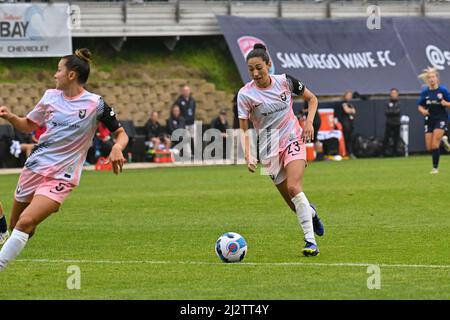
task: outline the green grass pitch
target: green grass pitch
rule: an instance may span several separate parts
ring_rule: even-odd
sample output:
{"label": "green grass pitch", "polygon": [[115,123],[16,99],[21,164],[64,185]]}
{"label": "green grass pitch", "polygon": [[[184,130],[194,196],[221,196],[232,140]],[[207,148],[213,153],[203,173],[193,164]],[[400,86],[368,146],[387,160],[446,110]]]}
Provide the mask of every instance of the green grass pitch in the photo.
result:
{"label": "green grass pitch", "polygon": [[[325,226],[325,236],[318,239],[321,256],[305,258],[301,254],[303,239],[296,217],[287,207],[267,176],[248,173],[245,166],[225,166],[126,170],[118,177],[109,172],[84,172],[80,185],[70,196],[59,211],[41,225],[20,256],[0,276],[0,300],[13,299],[270,299],[448,299],[450,295],[450,156],[441,157],[440,174],[430,176],[431,156],[418,156],[408,158],[355,160],[349,161],[311,163],[306,170],[304,188],[309,200],[316,204]],[[227,230],[241,233],[248,241],[248,254],[241,264],[222,264],[214,252],[215,240]],[[2,175],[0,179],[0,197],[8,216],[18,175]],[[369,289],[367,284],[373,274],[368,272],[368,265],[376,265],[380,268],[379,289]],[[72,274],[68,266],[77,266],[80,272],[80,289],[68,289],[67,283]]]}

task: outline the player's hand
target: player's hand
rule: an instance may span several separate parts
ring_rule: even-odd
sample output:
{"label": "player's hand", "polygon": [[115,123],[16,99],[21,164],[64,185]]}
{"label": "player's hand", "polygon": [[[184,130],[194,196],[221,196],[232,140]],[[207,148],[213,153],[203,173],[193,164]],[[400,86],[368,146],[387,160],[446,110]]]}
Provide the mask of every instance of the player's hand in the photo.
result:
{"label": "player's hand", "polygon": [[123,164],[124,166],[125,159],[122,152],[122,148],[118,145],[114,145],[113,147],[106,163],[112,163],[113,169],[113,171],[116,175],[122,172]]}
{"label": "player's hand", "polygon": [[8,120],[12,115],[12,114],[8,108],[9,107],[4,106],[0,106],[0,117],[5,119]]}
{"label": "player's hand", "polygon": [[312,141],[314,136],[314,130],[312,122],[310,122],[306,121],[303,130],[302,135],[302,139],[304,143],[308,143]]}
{"label": "player's hand", "polygon": [[425,110],[421,112],[423,116],[429,116],[430,115],[428,110]]}

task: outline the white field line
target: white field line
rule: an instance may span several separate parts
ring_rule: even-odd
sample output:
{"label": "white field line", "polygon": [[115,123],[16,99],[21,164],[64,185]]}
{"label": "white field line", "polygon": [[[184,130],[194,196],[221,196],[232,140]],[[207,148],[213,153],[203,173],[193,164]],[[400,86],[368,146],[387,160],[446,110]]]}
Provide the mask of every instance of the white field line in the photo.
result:
{"label": "white field line", "polygon": [[[184,162],[162,163],[145,162],[139,163],[127,163],[123,166],[125,170],[130,169],[142,169],[165,168],[188,167],[214,166],[227,165],[241,165],[245,164],[245,160],[239,160],[235,163],[234,161],[230,160],[216,160],[218,161],[210,160],[204,160],[206,161],[190,162]],[[0,175],[16,174],[20,174],[23,168],[2,168],[0,171]],[[83,166],[83,171],[95,171],[95,165]]]}
{"label": "white field line", "polygon": [[60,259],[20,259],[15,262],[34,263],[39,263],[62,264],[66,263],[77,264],[75,263],[84,264],[105,264],[118,265],[135,264],[174,265],[223,265],[248,266],[306,266],[329,267],[367,267],[372,265],[376,265],[380,267],[391,268],[413,268],[436,269],[450,269],[450,265],[440,265],[406,264],[388,264],[384,263],[380,264],[372,263],[328,263],[306,262],[249,262],[233,263],[227,264],[219,262],[183,261],[163,261],[141,260],[132,260],[126,261],[108,260]]}

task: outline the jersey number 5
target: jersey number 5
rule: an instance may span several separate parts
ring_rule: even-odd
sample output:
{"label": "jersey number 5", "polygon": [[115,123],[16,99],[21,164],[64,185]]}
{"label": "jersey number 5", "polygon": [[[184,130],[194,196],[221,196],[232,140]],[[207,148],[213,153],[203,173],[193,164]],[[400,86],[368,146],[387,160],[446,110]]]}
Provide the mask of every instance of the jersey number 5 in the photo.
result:
{"label": "jersey number 5", "polygon": [[52,190],[50,190],[50,192],[55,193],[63,191],[65,187],[64,183],[59,183],[59,185],[55,187],[56,192]]}

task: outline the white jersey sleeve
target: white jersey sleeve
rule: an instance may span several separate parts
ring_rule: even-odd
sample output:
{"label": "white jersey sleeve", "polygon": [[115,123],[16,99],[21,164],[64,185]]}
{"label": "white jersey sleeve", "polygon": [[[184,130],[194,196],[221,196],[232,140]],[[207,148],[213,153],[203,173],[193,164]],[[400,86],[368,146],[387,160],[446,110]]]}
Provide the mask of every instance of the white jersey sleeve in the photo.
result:
{"label": "white jersey sleeve", "polygon": [[250,109],[248,101],[243,93],[240,91],[238,94],[237,102],[238,108],[238,118],[241,119],[249,119],[250,111]]}
{"label": "white jersey sleeve", "polygon": [[48,94],[47,96],[48,89],[44,94],[43,96],[33,109],[34,110],[30,111],[27,115],[27,118],[37,124],[41,127],[45,124],[45,118],[47,110],[46,110],[47,105],[46,101]]}

